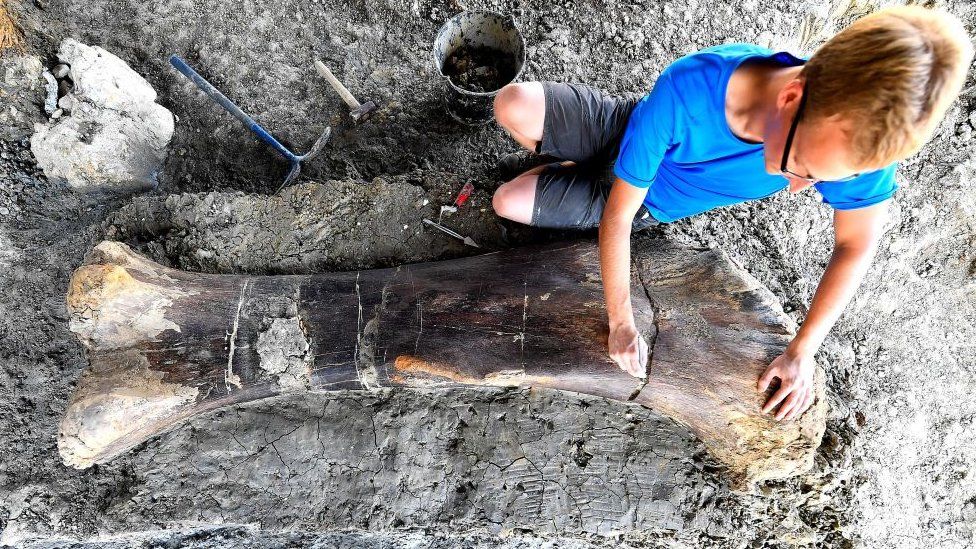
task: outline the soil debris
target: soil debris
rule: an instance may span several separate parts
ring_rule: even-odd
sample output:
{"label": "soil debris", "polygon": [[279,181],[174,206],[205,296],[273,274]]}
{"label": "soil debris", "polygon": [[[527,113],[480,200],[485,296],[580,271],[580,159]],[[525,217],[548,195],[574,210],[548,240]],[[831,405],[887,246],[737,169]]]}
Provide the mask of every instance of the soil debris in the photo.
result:
{"label": "soil debris", "polygon": [[517,71],[517,60],[512,53],[487,46],[462,46],[455,50],[445,59],[443,71],[457,87],[468,91],[481,93],[497,91],[513,80]]}

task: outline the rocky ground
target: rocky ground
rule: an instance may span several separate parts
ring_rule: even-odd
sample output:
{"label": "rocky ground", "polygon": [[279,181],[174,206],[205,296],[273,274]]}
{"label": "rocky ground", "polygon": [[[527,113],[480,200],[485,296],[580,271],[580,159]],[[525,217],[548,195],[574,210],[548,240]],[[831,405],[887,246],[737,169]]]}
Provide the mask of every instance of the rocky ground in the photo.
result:
{"label": "rocky ground", "polygon": [[[516,147],[497,126],[459,127],[444,111],[429,49],[441,21],[462,9],[486,7],[514,15],[528,42],[528,63],[521,78],[587,82],[615,93],[643,95],[671,59],[722,42],[746,41],[805,55],[851,19],[879,7],[875,2],[562,2],[300,1],[212,3],[193,0],[49,0],[8,4],[25,33],[24,51],[0,58],[0,349],[0,545],[45,547],[277,547],[281,546],[356,547],[971,547],[976,540],[975,430],[976,310],[976,80],[974,76],[925,150],[901,164],[888,232],[867,280],[818,356],[828,372],[830,419],[815,469],[803,478],[767,485],[759,495],[730,493],[694,436],[649,410],[594,398],[540,391],[411,391],[281,398],[204,416],[106,465],[78,472],[61,464],[55,445],[56,426],[86,359],[68,327],[64,299],[69,275],[95,243],[106,238],[126,241],[159,262],[205,272],[291,273],[375,267],[479,253],[423,228],[422,217],[433,217],[465,180],[478,189],[468,207],[447,219],[490,249],[576,235],[527,230],[497,222],[490,209],[495,159]],[[60,40],[70,37],[115,53],[149,81],[176,118],[174,139],[156,189],[130,198],[82,195],[42,175],[29,148],[34,123],[46,120],[41,66],[52,68]],[[830,212],[812,190],[694,216],[660,229],[668,238],[720,247],[776,293],[792,316],[801,320],[830,253]],[[294,149],[307,149],[327,124],[336,131],[324,155],[304,169],[300,184],[274,195],[287,166],[168,65],[172,52],[181,55]],[[340,101],[310,67],[317,55],[355,92],[383,103],[380,114],[353,128]],[[974,35],[976,8],[969,2],[938,2],[961,17]],[[679,491],[660,491],[663,477],[681,479]]]}

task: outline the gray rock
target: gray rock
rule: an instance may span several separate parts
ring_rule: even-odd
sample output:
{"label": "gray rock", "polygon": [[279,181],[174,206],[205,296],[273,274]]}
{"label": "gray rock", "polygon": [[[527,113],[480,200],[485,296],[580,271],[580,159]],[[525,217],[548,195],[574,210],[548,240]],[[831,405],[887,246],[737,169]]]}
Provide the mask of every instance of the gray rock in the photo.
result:
{"label": "gray rock", "polygon": [[55,78],[61,79],[66,77],[69,73],[70,68],[67,64],[59,63],[52,69],[52,73]]}
{"label": "gray rock", "polygon": [[34,122],[43,119],[43,114],[39,107],[42,102],[44,85],[41,75],[44,67],[37,56],[0,55],[0,139],[15,141],[30,135]]}
{"label": "gray rock", "polygon": [[46,124],[36,124],[30,147],[47,178],[62,180],[77,191],[123,193],[136,192],[154,188],[174,130],[174,118],[168,110],[155,103],[156,92],[146,81],[117,57],[99,47],[90,47],[67,38],[61,45],[58,56],[62,63],[70,65],[69,74],[74,84],[72,91],[60,101],[70,108],[70,116],[63,116]]}
{"label": "gray rock", "polygon": [[65,95],[59,99],[58,103],[58,107],[62,110],[69,113],[72,109],[73,103],[73,97],[70,95]]}
{"label": "gray rock", "polygon": [[74,93],[88,98],[91,102],[110,108],[123,110],[146,103],[152,103],[156,100],[157,94],[150,84],[118,57],[97,46],[87,46],[71,38],[62,41],[58,54],[59,60],[70,66],[69,76],[74,83]]}
{"label": "gray rock", "polygon": [[45,86],[46,94],[44,106],[45,112],[50,115],[56,110],[58,97],[58,85],[57,81],[51,72],[46,70],[41,74],[45,81]]}

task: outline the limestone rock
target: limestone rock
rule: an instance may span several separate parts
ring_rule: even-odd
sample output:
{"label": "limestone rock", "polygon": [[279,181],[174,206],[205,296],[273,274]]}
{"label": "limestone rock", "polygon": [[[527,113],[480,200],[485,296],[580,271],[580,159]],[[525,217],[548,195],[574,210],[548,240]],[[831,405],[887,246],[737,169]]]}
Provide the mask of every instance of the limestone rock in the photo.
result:
{"label": "limestone rock", "polygon": [[28,136],[35,121],[41,119],[43,115],[40,105],[43,101],[44,85],[41,75],[44,68],[39,57],[24,55],[5,55],[0,56],[0,139],[15,141]]}
{"label": "limestone rock", "polygon": [[71,67],[67,75],[75,84],[64,102],[71,105],[70,114],[44,124],[36,124],[31,147],[39,165],[48,177],[63,180],[76,191],[121,193],[136,192],[154,188],[174,130],[174,119],[169,110],[155,103],[156,93],[149,83],[117,57],[97,46],[88,46],[67,38],[61,45],[58,55],[60,62]]}

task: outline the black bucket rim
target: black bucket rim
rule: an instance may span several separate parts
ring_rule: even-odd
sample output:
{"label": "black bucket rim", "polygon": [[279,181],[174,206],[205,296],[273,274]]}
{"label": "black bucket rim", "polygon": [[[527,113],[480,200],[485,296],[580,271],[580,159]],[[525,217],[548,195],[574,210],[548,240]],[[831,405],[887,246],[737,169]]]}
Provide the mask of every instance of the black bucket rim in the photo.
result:
{"label": "black bucket rim", "polygon": [[[527,57],[526,46],[526,42],[523,34],[514,15],[510,14],[506,15],[496,11],[490,10],[464,10],[448,18],[444,22],[438,29],[435,35],[434,43],[431,49],[431,58],[439,76],[447,82],[449,86],[460,93],[473,96],[487,97],[495,95],[506,85],[516,82],[523,72]],[[501,19],[505,19],[510,20],[518,35],[522,43],[520,64],[518,69],[510,82],[495,90],[487,92],[478,92],[461,88],[454,84],[448,76],[444,74],[436,52],[437,47],[436,42],[441,33],[452,20],[466,14],[480,14],[497,16]]]}

